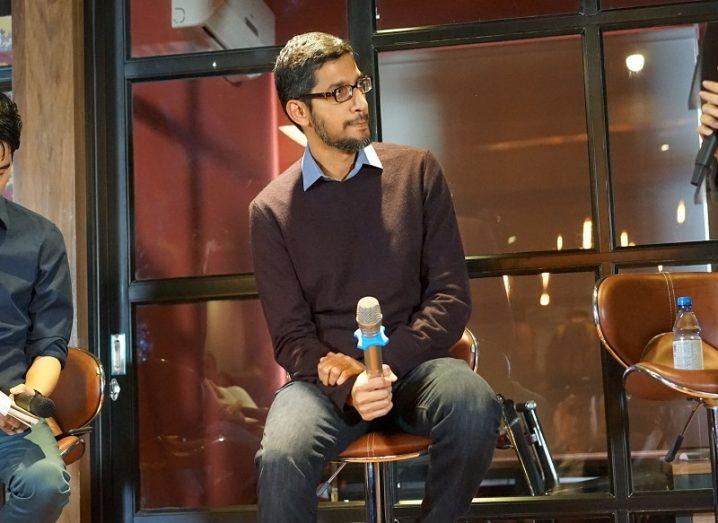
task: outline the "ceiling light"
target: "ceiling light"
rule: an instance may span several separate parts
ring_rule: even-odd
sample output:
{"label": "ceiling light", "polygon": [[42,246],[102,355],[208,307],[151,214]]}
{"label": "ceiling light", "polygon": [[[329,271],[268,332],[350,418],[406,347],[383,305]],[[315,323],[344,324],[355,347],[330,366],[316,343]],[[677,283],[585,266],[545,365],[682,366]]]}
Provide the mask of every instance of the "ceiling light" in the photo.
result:
{"label": "ceiling light", "polygon": [[645,59],[644,55],[640,54],[633,54],[626,57],[626,65],[629,71],[636,73],[641,71],[644,67],[645,63]]}

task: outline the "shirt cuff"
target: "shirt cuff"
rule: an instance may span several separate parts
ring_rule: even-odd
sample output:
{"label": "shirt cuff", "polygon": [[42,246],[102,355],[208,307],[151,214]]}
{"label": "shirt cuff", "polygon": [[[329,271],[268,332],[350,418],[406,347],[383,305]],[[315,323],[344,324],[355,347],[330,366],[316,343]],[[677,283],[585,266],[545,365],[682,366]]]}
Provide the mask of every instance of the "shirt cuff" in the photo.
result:
{"label": "shirt cuff", "polygon": [[31,365],[35,358],[41,356],[49,356],[54,357],[59,360],[62,369],[64,369],[67,357],[67,346],[63,340],[57,340],[57,339],[44,346],[43,342],[48,340],[39,340],[31,343],[26,349],[26,354],[28,365]]}

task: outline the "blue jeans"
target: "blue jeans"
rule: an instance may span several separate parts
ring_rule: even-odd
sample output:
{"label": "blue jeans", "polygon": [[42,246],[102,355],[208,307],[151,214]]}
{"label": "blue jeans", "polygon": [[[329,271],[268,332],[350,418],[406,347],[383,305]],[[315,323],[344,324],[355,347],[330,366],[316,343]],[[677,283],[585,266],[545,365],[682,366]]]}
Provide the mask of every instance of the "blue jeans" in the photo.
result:
{"label": "blue jeans", "polygon": [[[498,433],[500,407],[494,393],[486,382],[472,371],[463,361],[452,358],[441,358],[422,363],[393,386],[394,408],[381,423],[392,422],[405,432],[429,437],[434,441],[429,450],[429,465],[421,521],[443,523],[456,520],[467,510],[492,459]],[[256,459],[258,473],[259,521],[275,523],[317,521],[317,502],[316,491],[325,465],[340,454],[349,443],[375,426],[377,422],[364,422],[353,409],[341,413],[315,385],[304,382],[290,382],[278,392],[270,409],[261,446]]]}
{"label": "blue jeans", "polygon": [[59,448],[46,421],[42,420],[30,430],[16,435],[8,435],[0,430],[0,481],[9,489],[9,495],[4,506],[0,510],[0,523],[48,523],[55,522],[61,514],[63,507],[68,503],[70,494],[69,475],[59,453]]}

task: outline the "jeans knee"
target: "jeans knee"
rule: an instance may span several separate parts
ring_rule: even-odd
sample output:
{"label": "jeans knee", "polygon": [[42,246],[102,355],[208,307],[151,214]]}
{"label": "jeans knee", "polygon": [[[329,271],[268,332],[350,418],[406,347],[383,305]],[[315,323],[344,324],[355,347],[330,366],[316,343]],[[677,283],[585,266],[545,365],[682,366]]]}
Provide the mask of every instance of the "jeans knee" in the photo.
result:
{"label": "jeans knee", "polygon": [[39,460],[16,474],[9,486],[12,495],[24,499],[32,499],[34,504],[41,506],[52,505],[63,506],[69,501],[70,491],[70,474],[63,465],[50,462],[46,460]]}

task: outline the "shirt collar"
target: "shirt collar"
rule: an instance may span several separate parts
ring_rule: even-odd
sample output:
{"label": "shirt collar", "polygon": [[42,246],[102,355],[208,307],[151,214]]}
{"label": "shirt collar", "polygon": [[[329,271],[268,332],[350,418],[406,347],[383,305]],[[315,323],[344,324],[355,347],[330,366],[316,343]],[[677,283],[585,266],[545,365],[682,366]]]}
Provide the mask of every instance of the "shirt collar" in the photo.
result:
{"label": "shirt collar", "polygon": [[0,223],[6,230],[8,226],[8,216],[6,200],[4,196],[0,195]]}
{"label": "shirt collar", "polygon": [[[305,149],[301,164],[303,183],[303,190],[307,190],[320,179],[332,181],[337,181],[326,176],[312,155],[308,145]],[[371,144],[358,152],[354,165],[345,179],[346,180],[350,179],[358,173],[365,164],[381,170],[383,167],[373,146]]]}

